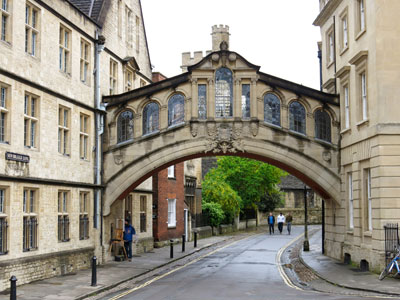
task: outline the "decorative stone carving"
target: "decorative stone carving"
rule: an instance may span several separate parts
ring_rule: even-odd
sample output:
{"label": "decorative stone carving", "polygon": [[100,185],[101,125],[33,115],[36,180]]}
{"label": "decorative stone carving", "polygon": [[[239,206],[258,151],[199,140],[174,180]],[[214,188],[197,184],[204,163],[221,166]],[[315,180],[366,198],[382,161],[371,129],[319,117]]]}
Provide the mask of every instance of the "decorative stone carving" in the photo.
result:
{"label": "decorative stone carving", "polygon": [[256,137],[258,133],[259,129],[259,122],[257,121],[251,121],[250,126],[250,130],[254,138],[255,137]]}
{"label": "decorative stone carving", "polygon": [[237,57],[235,53],[230,53],[228,57],[229,61],[232,62],[236,61]]}
{"label": "decorative stone carving", "polygon": [[329,151],[324,151],[322,155],[323,160],[329,162],[331,161],[331,152]]}
{"label": "decorative stone carving", "polygon": [[197,122],[191,122],[191,135],[194,137],[196,137],[198,133],[198,129],[199,125]]}
{"label": "decorative stone carving", "polygon": [[213,58],[211,59],[215,62],[218,62],[220,58],[219,54],[215,53],[214,53],[211,58]]}
{"label": "decorative stone carving", "polygon": [[220,153],[226,154],[227,153],[236,153],[239,151],[244,152],[243,143],[241,138],[242,130],[241,124],[229,124],[223,123],[219,124],[211,123],[207,123],[207,132],[209,137],[207,139],[207,148],[204,153],[211,152],[215,154]]}
{"label": "decorative stone carving", "polygon": [[114,155],[114,162],[117,166],[118,165],[122,164],[123,160],[123,156],[119,154],[120,155]]}
{"label": "decorative stone carving", "polygon": [[6,175],[18,177],[21,176],[29,176],[29,167],[28,163],[19,162],[15,161],[8,161],[6,162],[5,173]]}

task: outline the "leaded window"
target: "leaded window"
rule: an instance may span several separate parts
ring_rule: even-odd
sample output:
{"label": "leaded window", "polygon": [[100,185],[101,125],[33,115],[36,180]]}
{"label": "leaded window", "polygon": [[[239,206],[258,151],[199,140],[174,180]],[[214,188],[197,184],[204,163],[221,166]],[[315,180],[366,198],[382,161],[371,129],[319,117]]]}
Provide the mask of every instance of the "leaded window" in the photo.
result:
{"label": "leaded window", "polygon": [[303,105],[296,101],[295,101],[290,104],[289,111],[290,130],[304,134],[306,133],[306,116],[305,109]]}
{"label": "leaded window", "polygon": [[133,139],[133,127],[134,129],[133,122],[133,115],[132,111],[128,110],[126,110],[119,115],[117,123],[117,132],[118,130],[117,137],[117,142],[119,143]]}
{"label": "leaded window", "polygon": [[264,96],[264,121],[271,124],[275,125],[280,126],[280,101],[279,99],[276,95],[269,93]]}
{"label": "leaded window", "polygon": [[215,105],[216,117],[232,117],[233,113],[233,76],[231,71],[227,68],[221,68],[216,71],[215,80]]}
{"label": "leaded window", "polygon": [[198,118],[201,120],[206,120],[207,118],[207,89],[206,91],[207,86],[204,84],[199,84],[198,87]]}
{"label": "leaded window", "polygon": [[143,134],[149,134],[155,132],[159,130],[159,106],[155,103],[153,102],[146,105],[143,111]]}
{"label": "leaded window", "polygon": [[250,85],[248,84],[243,84],[242,87],[241,107],[242,111],[242,118],[250,118]]}
{"label": "leaded window", "polygon": [[331,142],[331,119],[329,115],[326,111],[321,110],[317,110],[314,115],[315,121],[315,137],[318,139],[323,140],[329,142]]}
{"label": "leaded window", "polygon": [[170,99],[168,103],[168,126],[172,126],[184,122],[184,96],[180,94],[174,94]]}

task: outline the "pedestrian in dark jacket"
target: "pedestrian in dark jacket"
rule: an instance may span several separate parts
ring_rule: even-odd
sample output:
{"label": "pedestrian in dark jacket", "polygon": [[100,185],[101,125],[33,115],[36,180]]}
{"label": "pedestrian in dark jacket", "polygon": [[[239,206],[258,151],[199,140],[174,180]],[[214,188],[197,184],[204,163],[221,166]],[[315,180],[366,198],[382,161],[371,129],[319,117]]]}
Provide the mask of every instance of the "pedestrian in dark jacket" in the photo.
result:
{"label": "pedestrian in dark jacket", "polygon": [[286,217],[287,229],[289,236],[291,232],[291,226],[293,219],[293,218],[289,212],[287,216]]}
{"label": "pedestrian in dark jacket", "polygon": [[274,231],[275,218],[272,214],[272,212],[270,212],[268,217],[267,218],[269,227],[269,231],[270,235],[275,232]]}
{"label": "pedestrian in dark jacket", "polygon": [[129,261],[132,257],[132,238],[136,233],[134,228],[132,225],[131,226],[127,220],[125,220],[124,237],[123,235],[125,249],[127,253]]}

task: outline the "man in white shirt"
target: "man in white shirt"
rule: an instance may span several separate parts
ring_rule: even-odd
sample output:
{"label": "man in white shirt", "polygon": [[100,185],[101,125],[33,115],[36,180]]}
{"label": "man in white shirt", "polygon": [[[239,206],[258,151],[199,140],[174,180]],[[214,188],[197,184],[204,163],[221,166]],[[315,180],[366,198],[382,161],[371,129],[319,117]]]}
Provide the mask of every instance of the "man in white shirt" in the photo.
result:
{"label": "man in white shirt", "polygon": [[277,219],[278,229],[280,233],[281,234],[282,234],[283,226],[283,225],[285,221],[285,217],[282,213],[282,212],[278,215]]}

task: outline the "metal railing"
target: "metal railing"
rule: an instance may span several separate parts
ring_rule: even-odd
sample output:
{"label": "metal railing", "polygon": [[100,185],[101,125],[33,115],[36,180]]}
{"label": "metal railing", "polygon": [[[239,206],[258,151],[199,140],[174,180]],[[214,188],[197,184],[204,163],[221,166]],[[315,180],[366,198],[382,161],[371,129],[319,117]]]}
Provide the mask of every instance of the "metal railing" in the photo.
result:
{"label": "metal railing", "polygon": [[384,224],[385,240],[385,254],[386,264],[388,264],[391,259],[392,259],[396,252],[396,248],[400,247],[399,246],[398,224],[386,224],[385,226]]}
{"label": "metal railing", "polygon": [[23,251],[29,251],[37,249],[37,234],[38,222],[36,217],[24,217],[23,224]]}
{"label": "metal railing", "polygon": [[89,239],[89,220],[87,215],[82,215],[80,216],[79,225],[79,236],[80,240]]}
{"label": "metal railing", "polygon": [[58,219],[58,240],[61,242],[65,242],[69,241],[69,220],[68,216],[64,216],[59,216]]}
{"label": "metal railing", "polygon": [[6,218],[0,218],[0,255],[7,254],[8,252],[7,238],[7,234],[8,226]]}

